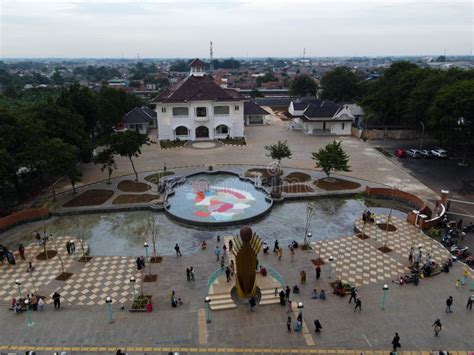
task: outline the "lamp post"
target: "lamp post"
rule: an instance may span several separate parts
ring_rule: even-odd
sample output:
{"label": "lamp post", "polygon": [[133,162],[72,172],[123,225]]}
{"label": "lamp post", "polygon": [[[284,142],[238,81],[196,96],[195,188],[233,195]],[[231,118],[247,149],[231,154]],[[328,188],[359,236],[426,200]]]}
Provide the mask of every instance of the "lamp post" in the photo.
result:
{"label": "lamp post", "polygon": [[131,278],[130,276],[130,281],[132,292],[132,304],[134,301],[136,296],[135,289],[135,285],[136,279],[133,275]]}
{"label": "lamp post", "polygon": [[312,233],[308,232],[310,233],[307,233],[307,241],[308,239],[307,251],[310,252],[311,248],[311,244],[310,242],[312,237]]}
{"label": "lamp post", "polygon": [[418,122],[421,124],[422,128],[422,133],[420,143],[419,150],[422,150],[424,136],[425,126],[423,122],[421,121]]}
{"label": "lamp post", "polygon": [[[457,122],[457,123],[460,128],[461,132],[463,132],[467,130],[468,133],[464,136],[468,136],[465,138],[469,138],[469,127],[466,127],[467,125],[465,120],[464,117],[460,117]],[[469,165],[466,161],[467,153],[468,149],[468,145],[467,144],[463,144],[465,145],[462,162],[458,163],[459,166],[461,166],[465,167]]]}
{"label": "lamp post", "polygon": [[207,296],[205,297],[206,311],[206,321],[207,323],[211,323],[211,317],[210,304],[211,300],[209,296]]}
{"label": "lamp post", "polygon": [[27,321],[29,327],[33,326],[33,321],[32,323],[31,317],[29,305],[30,302],[27,298],[26,300],[25,298],[24,303],[26,305],[26,309]]}
{"label": "lamp post", "polygon": [[383,311],[385,308],[385,304],[387,292],[389,288],[387,284],[384,284],[383,287],[383,294],[382,296],[381,307],[380,307]]}
{"label": "lamp post", "polygon": [[331,278],[332,268],[332,261],[334,260],[332,256],[329,256],[329,257],[328,261],[329,259],[328,272],[328,278]]}
{"label": "lamp post", "polygon": [[18,288],[19,296],[20,300],[22,298],[21,287],[21,280],[17,279],[16,278],[15,282]]}
{"label": "lamp post", "polygon": [[113,322],[112,305],[112,298],[109,296],[107,296],[105,302],[107,303],[108,307],[108,315],[109,323],[111,323]]}
{"label": "lamp post", "polygon": [[144,246],[145,250],[145,254],[147,261],[148,259],[148,250],[149,246],[147,242],[145,242],[143,246]]}

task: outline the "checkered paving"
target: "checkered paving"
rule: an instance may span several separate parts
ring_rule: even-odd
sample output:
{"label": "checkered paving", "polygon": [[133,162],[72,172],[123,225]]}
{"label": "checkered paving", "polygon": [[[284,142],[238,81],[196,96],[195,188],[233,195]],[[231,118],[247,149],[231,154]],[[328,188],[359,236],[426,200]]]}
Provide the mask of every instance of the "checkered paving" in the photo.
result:
{"label": "checkered paving", "polygon": [[135,259],[130,257],[113,256],[107,257],[95,257],[84,266],[78,274],[74,274],[71,278],[66,281],[64,285],[57,290],[60,294],[63,300],[71,304],[80,305],[99,305],[104,304],[107,296],[112,298],[113,303],[124,303],[131,299],[132,291],[130,281],[131,275],[136,277],[135,287],[136,295],[140,291],[141,275],[136,269]]}
{"label": "checkered paving", "polygon": [[[14,298],[19,298],[19,290],[14,280],[21,280],[21,290],[23,297],[27,294],[35,293],[35,285],[37,290],[45,285],[47,285],[58,276],[62,273],[61,263],[58,256],[44,261],[36,259],[36,256],[44,250],[42,245],[32,244],[25,247],[25,256],[28,261],[23,261],[17,252],[14,253],[16,262],[16,265],[9,265],[5,258],[3,265],[0,265],[0,299],[9,302]],[[48,250],[56,250],[61,257],[66,271],[76,258],[78,254],[79,240],[69,237],[57,237],[49,241],[47,245]],[[69,240],[74,240],[76,245],[76,256],[72,256],[68,255],[65,245]],[[35,269],[32,273],[26,271],[30,260]]]}
{"label": "checkered paving", "polygon": [[387,232],[378,227],[377,223],[386,223],[388,216],[382,216],[376,215],[376,223],[367,223],[364,228],[364,223],[361,218],[356,221],[355,225],[358,230],[362,231],[371,238],[383,243],[387,243],[387,246],[407,260],[411,247],[418,251],[418,246],[422,246],[423,257],[430,253],[431,259],[439,263],[444,263],[449,256],[448,251],[440,244],[423,234],[418,227],[412,225],[405,221],[395,217],[390,217],[390,223],[396,227],[396,231],[391,232]]}
{"label": "checkered paving", "polygon": [[316,252],[327,264],[330,256],[333,256],[332,267],[332,280],[338,279],[359,286],[380,282],[387,279],[395,279],[406,272],[406,267],[388,255],[381,252],[373,245],[354,236],[331,240],[313,243]]}

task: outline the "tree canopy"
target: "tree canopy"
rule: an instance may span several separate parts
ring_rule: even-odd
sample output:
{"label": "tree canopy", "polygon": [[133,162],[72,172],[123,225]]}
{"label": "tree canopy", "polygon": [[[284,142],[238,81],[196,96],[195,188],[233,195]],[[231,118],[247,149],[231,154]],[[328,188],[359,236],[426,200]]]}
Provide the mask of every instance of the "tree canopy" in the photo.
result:
{"label": "tree canopy", "polygon": [[322,94],[322,98],[338,102],[343,101],[352,101],[360,94],[359,89],[359,79],[356,74],[346,67],[338,67],[326,73],[325,73],[321,80]]}
{"label": "tree canopy", "polygon": [[276,144],[268,145],[264,147],[268,152],[267,156],[270,157],[275,160],[278,160],[278,163],[281,164],[281,160],[285,158],[290,159],[292,158],[292,153],[290,149],[286,140],[284,141],[278,141]]}
{"label": "tree canopy", "polygon": [[289,94],[294,97],[315,96],[318,88],[316,83],[310,76],[302,74],[296,77],[290,82],[289,90]]}
{"label": "tree canopy", "polygon": [[350,171],[350,167],[348,164],[349,158],[341,146],[342,141],[333,141],[317,152],[312,152],[312,159],[315,160],[316,166],[322,169],[326,174],[329,178],[331,171]]}

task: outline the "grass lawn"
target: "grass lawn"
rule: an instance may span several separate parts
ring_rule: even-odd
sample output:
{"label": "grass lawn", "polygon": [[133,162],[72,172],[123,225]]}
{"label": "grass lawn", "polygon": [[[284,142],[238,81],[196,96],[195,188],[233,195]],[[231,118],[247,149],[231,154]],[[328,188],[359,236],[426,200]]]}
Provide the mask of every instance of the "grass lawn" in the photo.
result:
{"label": "grass lawn", "polygon": [[241,146],[246,145],[246,143],[245,138],[227,138],[225,139],[219,139],[219,141],[226,145],[237,145]]}
{"label": "grass lawn", "polygon": [[319,188],[329,191],[348,190],[356,189],[362,186],[358,183],[346,180],[335,178],[323,178],[316,181],[315,180],[315,185]]}
{"label": "grass lawn", "polygon": [[168,171],[163,171],[150,175],[146,176],[145,179],[147,181],[156,184],[158,184],[159,180],[160,179],[165,176],[174,175],[174,172]]}
{"label": "grass lawn", "polygon": [[186,140],[175,140],[171,141],[160,141],[160,148],[163,149],[170,149],[184,146],[187,142]]}
{"label": "grass lawn", "polygon": [[143,194],[123,194],[125,195],[120,195],[113,200],[111,204],[124,204],[143,203],[149,202],[151,201],[159,198],[159,195]]}
{"label": "grass lawn", "polygon": [[110,190],[93,189],[85,192],[77,196],[63,205],[65,207],[76,207],[89,206],[100,205],[106,202],[109,198],[113,196],[114,192]]}
{"label": "grass lawn", "polygon": [[141,182],[137,182],[130,180],[122,180],[118,185],[118,189],[124,192],[144,192],[148,190],[150,186],[146,184]]}
{"label": "grass lawn", "polygon": [[305,173],[299,172],[292,172],[285,177],[284,180],[291,183],[300,182],[306,182],[310,180],[311,178],[311,176]]}

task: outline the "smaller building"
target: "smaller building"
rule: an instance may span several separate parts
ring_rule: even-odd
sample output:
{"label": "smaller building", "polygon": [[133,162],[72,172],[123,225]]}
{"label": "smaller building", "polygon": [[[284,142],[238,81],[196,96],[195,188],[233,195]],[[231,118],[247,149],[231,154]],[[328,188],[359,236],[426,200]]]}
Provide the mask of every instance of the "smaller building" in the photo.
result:
{"label": "smaller building", "polygon": [[147,134],[149,129],[156,127],[156,112],[150,108],[144,107],[135,107],[124,116],[122,120],[124,128],[141,133],[142,134]]}
{"label": "smaller building", "polygon": [[251,101],[246,101],[248,102],[244,102],[244,122],[246,126],[251,125],[268,124],[269,120],[270,113],[268,112],[260,106],[255,103]]}
{"label": "smaller building", "polygon": [[352,123],[354,118],[347,106],[342,106],[330,101],[313,99],[302,101],[292,101],[289,106],[286,116],[292,120],[291,128],[302,131],[305,135],[351,135],[351,131]]}

